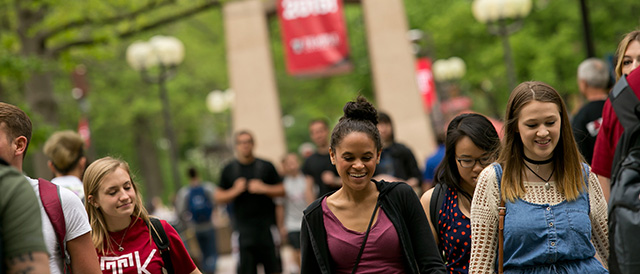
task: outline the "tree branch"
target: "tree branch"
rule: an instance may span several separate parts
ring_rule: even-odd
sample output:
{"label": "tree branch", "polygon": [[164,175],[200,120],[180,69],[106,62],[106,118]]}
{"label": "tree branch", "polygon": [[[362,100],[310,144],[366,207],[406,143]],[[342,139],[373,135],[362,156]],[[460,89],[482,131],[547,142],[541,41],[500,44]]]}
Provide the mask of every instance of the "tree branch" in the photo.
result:
{"label": "tree branch", "polygon": [[[117,34],[117,37],[122,38],[126,38],[141,32],[150,30],[175,22],[179,20],[209,9],[210,8],[220,5],[220,1],[214,0],[190,8],[148,24],[137,28],[121,32]],[[87,46],[107,42],[108,38],[87,38],[68,42],[52,48],[48,50],[54,57],[62,52],[74,47],[83,46]]]}
{"label": "tree branch", "polygon": [[128,13],[116,15],[112,17],[94,19],[86,17],[73,21],[68,22],[62,25],[55,27],[51,30],[40,33],[40,37],[45,40],[54,36],[64,31],[74,28],[78,28],[91,25],[108,25],[117,23],[123,20],[136,17],[142,14],[150,12],[162,7],[166,5],[175,3],[175,0],[164,0],[159,2],[157,1],[152,1],[141,7]]}

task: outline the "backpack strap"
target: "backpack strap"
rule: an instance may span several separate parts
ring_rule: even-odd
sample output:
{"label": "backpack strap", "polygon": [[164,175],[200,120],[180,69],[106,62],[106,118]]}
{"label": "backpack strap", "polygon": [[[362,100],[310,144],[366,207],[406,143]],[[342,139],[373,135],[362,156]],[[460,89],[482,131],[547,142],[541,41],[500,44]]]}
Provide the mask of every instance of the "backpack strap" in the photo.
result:
{"label": "backpack strap", "polygon": [[640,105],[640,101],[631,88],[626,80],[627,76],[623,75],[614,86],[609,96],[609,99],[618,119],[624,128],[625,130],[629,129],[634,125],[638,123],[638,114],[635,109]]}
{"label": "backpack strap", "polygon": [[262,161],[256,158],[255,162],[254,171],[254,178],[257,179],[264,180],[261,178],[263,178],[262,174],[264,170]]}
{"label": "backpack strap", "polygon": [[169,240],[164,229],[160,220],[156,218],[150,217],[149,229],[154,242],[159,250],[160,251],[164,266],[163,273],[166,274],[173,274],[174,270],[172,262],[170,255],[170,245]]}
{"label": "backpack strap", "polygon": [[438,237],[440,230],[439,226],[437,224],[438,212],[443,203],[445,196],[445,188],[443,183],[436,183],[431,197],[429,210],[430,212],[431,223],[434,227],[436,231],[436,235],[433,236]]}
{"label": "backpack strap", "polygon": [[241,175],[241,170],[240,172],[241,167],[239,162],[237,159],[233,159],[232,162],[232,170],[233,178],[239,178]]}
{"label": "backpack strap", "polygon": [[[255,158],[254,165],[254,179],[262,179],[263,165],[263,163],[257,158]],[[238,178],[242,176],[241,171],[241,163],[236,159],[234,159],[232,163],[232,173],[235,178]]]}
{"label": "backpack strap", "polygon": [[583,182],[585,186],[585,194],[587,199],[588,209],[588,213],[590,216],[591,212],[590,200],[589,189],[589,178],[590,174],[589,170],[589,166],[587,163],[583,162],[582,161],[582,166]]}
{"label": "backpack strap", "polygon": [[44,179],[40,178],[38,179],[39,187],[39,192],[41,201],[47,215],[53,227],[60,249],[61,255],[64,259],[64,273],[71,273],[70,259],[66,252],[66,243],[65,239],[66,235],[66,225],[62,208],[60,195],[58,186]]}

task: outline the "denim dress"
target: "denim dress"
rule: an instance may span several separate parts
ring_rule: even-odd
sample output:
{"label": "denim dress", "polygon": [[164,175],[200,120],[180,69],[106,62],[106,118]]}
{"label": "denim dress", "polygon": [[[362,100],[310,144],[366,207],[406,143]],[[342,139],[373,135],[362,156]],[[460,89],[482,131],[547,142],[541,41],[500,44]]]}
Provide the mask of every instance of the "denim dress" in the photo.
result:
{"label": "denim dress", "polygon": [[[513,202],[505,201],[506,210],[504,230],[504,274],[521,273],[582,273],[586,274],[609,273],[595,257],[595,249],[591,241],[591,222],[589,217],[590,209],[588,191],[583,191],[577,199],[570,202],[566,200],[556,205],[544,204],[535,204],[518,199]],[[501,177],[502,171],[499,165],[494,165],[497,174]]]}

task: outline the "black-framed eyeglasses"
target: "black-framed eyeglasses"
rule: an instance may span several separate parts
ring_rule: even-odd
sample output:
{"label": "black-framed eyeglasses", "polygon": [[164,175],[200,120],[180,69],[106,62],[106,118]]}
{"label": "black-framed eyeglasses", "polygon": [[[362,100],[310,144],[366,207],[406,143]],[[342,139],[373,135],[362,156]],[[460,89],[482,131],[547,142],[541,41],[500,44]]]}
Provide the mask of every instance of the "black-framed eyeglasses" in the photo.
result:
{"label": "black-framed eyeglasses", "polygon": [[492,161],[491,157],[483,157],[481,158],[456,158],[461,167],[466,168],[471,168],[475,166],[476,162],[480,163],[481,166],[484,167],[488,166]]}

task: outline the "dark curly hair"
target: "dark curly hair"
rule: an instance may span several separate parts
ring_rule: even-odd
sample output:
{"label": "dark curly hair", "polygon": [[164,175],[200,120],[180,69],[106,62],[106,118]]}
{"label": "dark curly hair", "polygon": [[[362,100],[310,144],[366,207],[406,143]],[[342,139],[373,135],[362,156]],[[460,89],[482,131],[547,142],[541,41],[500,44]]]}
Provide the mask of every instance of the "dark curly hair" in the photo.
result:
{"label": "dark curly hair", "polygon": [[361,132],[367,134],[374,142],[378,151],[382,150],[382,145],[379,132],[376,125],[378,124],[378,113],[374,106],[364,97],[360,95],[355,100],[346,103],[343,109],[344,115],[339,119],[338,123],[334,128],[331,135],[330,148],[335,154],[335,149],[350,132]]}

